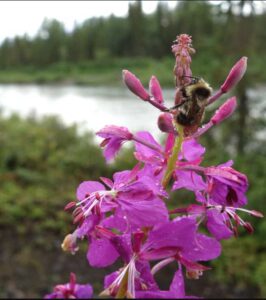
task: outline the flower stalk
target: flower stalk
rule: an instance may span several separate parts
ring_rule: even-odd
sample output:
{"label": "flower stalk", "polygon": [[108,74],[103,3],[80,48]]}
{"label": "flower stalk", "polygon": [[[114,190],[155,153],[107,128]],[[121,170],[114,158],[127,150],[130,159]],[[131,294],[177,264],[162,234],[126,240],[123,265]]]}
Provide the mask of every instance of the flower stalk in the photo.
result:
{"label": "flower stalk", "polygon": [[183,126],[180,125],[176,123],[175,126],[178,133],[178,137],[176,137],[172,152],[172,153],[167,163],[167,168],[165,172],[165,174],[162,181],[162,185],[165,189],[168,184],[170,180],[175,169],[175,167],[178,157],[178,155],[181,149],[184,137],[184,133]]}

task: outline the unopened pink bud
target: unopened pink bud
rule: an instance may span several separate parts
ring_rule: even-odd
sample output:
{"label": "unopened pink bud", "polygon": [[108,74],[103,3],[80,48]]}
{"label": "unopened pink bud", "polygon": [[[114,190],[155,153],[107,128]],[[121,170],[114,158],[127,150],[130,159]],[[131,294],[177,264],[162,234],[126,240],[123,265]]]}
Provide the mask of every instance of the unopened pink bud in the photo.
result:
{"label": "unopened pink bud", "polygon": [[173,125],[172,120],[172,116],[168,113],[161,113],[159,117],[157,122],[159,129],[163,132],[171,133],[175,133],[176,132]]}
{"label": "unopened pink bud", "polygon": [[73,253],[71,254],[75,254],[79,249],[76,243],[77,239],[77,238],[75,234],[68,234],[64,239],[63,244],[62,242],[61,246],[63,250],[63,251],[67,251]]}
{"label": "unopened pink bud", "polygon": [[242,57],[232,68],[229,73],[225,81],[221,87],[221,91],[224,93],[228,92],[230,90],[241,80],[244,75],[246,71],[247,65],[247,57]]}
{"label": "unopened pink bud", "polygon": [[230,98],[222,105],[217,109],[215,113],[211,119],[211,122],[216,125],[217,124],[218,124],[224,120],[232,115],[235,110],[237,105],[236,98],[237,97],[234,97]]}
{"label": "unopened pink bud", "polygon": [[123,70],[123,79],[126,85],[132,92],[143,100],[147,102],[150,98],[149,94],[147,92],[140,81],[134,74],[127,70]]}
{"label": "unopened pink bud", "polygon": [[150,92],[153,96],[155,101],[161,104],[163,103],[163,97],[161,88],[160,84],[158,80],[155,76],[152,76],[150,80],[149,85]]}

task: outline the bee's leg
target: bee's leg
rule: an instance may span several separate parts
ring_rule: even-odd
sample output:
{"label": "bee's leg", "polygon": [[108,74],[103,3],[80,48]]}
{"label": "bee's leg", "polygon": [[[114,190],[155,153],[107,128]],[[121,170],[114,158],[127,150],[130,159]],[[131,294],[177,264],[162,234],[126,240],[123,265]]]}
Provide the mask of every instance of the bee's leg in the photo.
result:
{"label": "bee's leg", "polygon": [[184,101],[168,109],[169,111],[172,110],[173,110],[183,105],[186,101]]}

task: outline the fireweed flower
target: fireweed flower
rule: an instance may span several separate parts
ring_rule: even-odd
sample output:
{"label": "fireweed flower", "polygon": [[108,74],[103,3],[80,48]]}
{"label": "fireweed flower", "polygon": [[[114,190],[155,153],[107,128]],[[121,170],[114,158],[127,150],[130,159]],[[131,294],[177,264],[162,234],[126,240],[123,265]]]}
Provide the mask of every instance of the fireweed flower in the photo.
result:
{"label": "fireweed flower", "polygon": [[[66,204],[66,210],[73,209],[73,222],[76,227],[74,231],[66,236],[61,248],[74,254],[78,251],[78,240],[85,239],[88,244],[87,259],[90,267],[101,268],[109,266],[119,259],[124,263],[121,268],[105,277],[102,295],[120,298],[188,298],[185,292],[183,273],[185,270],[187,279],[197,279],[209,268],[201,263],[217,258],[221,252],[220,240],[230,238],[237,235],[239,226],[243,227],[251,234],[253,230],[252,225],[241,218],[238,213],[245,213],[258,217],[263,217],[260,212],[244,209],[247,202],[248,179],[246,175],[234,169],[232,161],[213,166],[201,166],[206,149],[199,143],[199,138],[211,128],[217,126],[233,114],[237,106],[237,99],[233,97],[224,102],[205,125],[182,126],[176,122],[179,111],[174,109],[186,99],[183,86],[191,83],[192,72],[190,68],[191,56],[195,51],[192,47],[192,37],[186,34],[180,34],[171,49],[175,57],[174,75],[175,79],[175,93],[172,110],[166,107],[160,83],[155,76],[151,76],[148,92],[137,77],[128,70],[123,70],[123,80],[129,90],[142,100],[156,107],[161,112],[157,123],[160,130],[167,134],[164,143],[157,142],[151,134],[144,130],[133,134],[127,127],[107,125],[96,134],[102,138],[101,146],[107,162],[113,160],[125,142],[132,142],[135,147],[134,155],[138,163],[133,169],[115,173],[112,180],[101,176],[101,181],[84,181],[77,187],[76,200]],[[56,286],[53,293],[45,298],[89,298],[93,295],[91,285],[78,285],[73,273],[68,284]],[[247,65],[247,58],[243,57],[234,66],[218,91],[206,101],[208,105],[233,88],[243,78]],[[170,191],[185,189],[193,193],[196,202],[184,207],[178,206],[178,200],[174,199],[175,208],[169,211],[166,205]],[[160,290],[153,276],[167,265],[174,262],[177,268],[168,291]],[[200,229],[207,229],[211,236],[200,233]],[[178,217],[172,218],[175,213]]]}
{"label": "fireweed flower", "polygon": [[190,181],[191,186],[190,190],[197,191],[204,191],[208,196],[209,203],[214,203],[222,205],[230,205],[238,207],[245,205],[247,201],[245,194],[248,187],[248,183],[246,175],[242,174],[231,167],[233,163],[232,161],[228,161],[228,162],[218,166],[207,167],[203,167],[198,164],[191,164],[187,163],[185,164],[179,163],[175,175],[176,179],[173,185],[173,190],[182,188],[186,188],[186,184]]}
{"label": "fireweed flower", "polygon": [[209,194],[215,203],[217,203],[221,205],[241,207],[241,206],[246,205],[247,201],[245,194],[248,186],[247,176],[233,169],[231,166],[233,162],[230,161],[226,163],[215,167],[208,167],[204,169],[204,174],[206,175],[208,182],[208,190]]}
{"label": "fireweed flower", "polygon": [[158,222],[167,220],[167,211],[164,202],[158,197],[167,195],[159,185],[151,180],[148,176],[143,176],[138,179],[138,168],[136,168],[131,171],[118,172],[114,174],[113,181],[106,179],[102,179],[109,189],[106,189],[104,185],[99,182],[93,181],[86,181],[80,184],[77,190],[77,199],[76,208],[73,213],[75,217],[74,222],[84,221],[88,216],[98,214],[110,212],[115,210],[127,220],[129,226],[151,226],[157,224]]}
{"label": "fireweed flower", "polygon": [[[173,190],[186,187],[186,184],[189,180],[188,176],[192,177],[191,178],[191,190],[198,191],[205,191],[208,195],[208,202],[218,204],[224,206],[233,206],[240,207],[246,204],[247,200],[245,194],[248,188],[248,184],[247,177],[243,174],[235,170],[231,167],[233,162],[231,161],[226,163],[218,166],[209,167],[205,168],[201,166],[193,165],[188,165],[180,166],[176,172],[176,176],[180,179],[180,172],[183,178],[180,180],[176,180],[173,185]],[[204,175],[205,180],[202,179]]]}
{"label": "fireweed flower", "polygon": [[101,147],[105,148],[104,153],[106,160],[109,161],[114,158],[117,153],[120,149],[123,143],[127,141],[132,140],[133,135],[129,132],[127,128],[111,125],[113,126],[107,126],[102,129],[95,134],[105,139],[101,142]]}
{"label": "fireweed flower", "polygon": [[[219,256],[221,251],[221,245],[214,239],[197,233],[197,227],[195,219],[186,217],[184,218],[178,218],[174,221],[165,223],[155,227],[146,237],[145,233],[140,231],[132,234],[132,239],[128,235],[120,236],[115,236],[110,239],[120,254],[123,260],[127,264],[120,271],[116,273],[116,278],[109,286],[105,292],[111,295],[118,290],[120,282],[126,281],[127,291],[128,295],[135,297],[136,290],[146,290],[158,291],[157,285],[155,285],[151,279],[153,274],[172,261],[176,261],[183,265],[187,270],[188,274],[196,274],[200,275],[203,271],[209,269],[204,266],[196,262],[199,261],[205,261],[213,259]],[[146,262],[160,260],[150,273],[147,263]],[[140,267],[146,269],[146,272],[140,272]]]}
{"label": "fireweed flower", "polygon": [[[77,190],[77,199],[76,208],[73,213],[75,223],[81,223],[76,231],[67,235],[61,247],[66,251],[70,251],[73,255],[78,250],[77,239],[87,238],[90,245],[87,255],[88,260],[91,266],[104,267],[109,264],[114,262],[118,257],[117,253],[110,243],[108,239],[97,235],[95,231],[95,226],[102,225],[108,228],[118,222],[114,228],[123,232],[131,230],[140,226],[151,226],[167,220],[168,214],[164,202],[158,197],[168,195],[161,189],[159,185],[146,176],[141,177],[141,180],[136,180],[138,167],[130,171],[119,172],[114,174],[114,182],[106,178],[100,178],[111,190],[106,190],[104,185],[99,182],[89,181],[81,183]],[[115,211],[113,218],[104,218],[104,213]],[[71,202],[66,208],[73,207],[74,202]],[[101,252],[96,251],[99,246],[101,248]]]}
{"label": "fireweed flower", "polygon": [[185,188],[195,192],[196,200],[202,203],[202,207],[192,205],[187,208],[186,212],[190,214],[200,216],[201,221],[206,220],[207,229],[218,239],[226,239],[237,234],[238,226],[243,226],[248,232],[252,232],[253,229],[250,223],[244,221],[236,212],[244,212],[257,217],[262,217],[262,214],[256,211],[240,208],[248,202],[245,195],[248,185],[247,177],[243,174],[237,171],[232,168],[232,161],[230,161],[217,167],[211,167],[205,168],[198,166],[185,166],[184,170],[176,171],[177,177],[182,178],[181,180],[176,180],[173,185],[173,189]]}
{"label": "fireweed flower", "polygon": [[[211,234],[218,240],[231,238],[233,236],[238,236],[238,227],[242,225],[248,233],[253,233],[253,229],[252,225],[248,222],[245,221],[237,214],[243,212],[256,217],[264,217],[260,212],[253,210],[248,210],[246,209],[227,206],[215,205],[209,205],[205,202],[201,205],[196,205],[192,204],[185,208],[178,208],[171,211],[171,213],[186,213],[192,216],[198,220],[198,224],[203,223]],[[201,199],[201,201],[204,201],[202,195],[198,195],[198,199]]]}
{"label": "fireweed flower", "polygon": [[104,150],[104,155],[106,159],[107,163],[108,162],[113,159],[121,148],[123,143],[127,141],[134,141],[144,145],[149,148],[153,149],[155,151],[161,151],[161,147],[152,143],[142,138],[137,135],[133,135],[126,127],[121,127],[112,125],[110,126],[106,126],[95,134],[99,135],[97,136],[104,138],[100,145]]}
{"label": "fireweed flower", "polygon": [[54,287],[53,293],[49,294],[45,296],[45,299],[87,299],[92,297],[93,291],[93,290],[90,284],[81,285],[76,283],[76,276],[74,273],[70,273],[70,282],[65,284],[61,284]]}

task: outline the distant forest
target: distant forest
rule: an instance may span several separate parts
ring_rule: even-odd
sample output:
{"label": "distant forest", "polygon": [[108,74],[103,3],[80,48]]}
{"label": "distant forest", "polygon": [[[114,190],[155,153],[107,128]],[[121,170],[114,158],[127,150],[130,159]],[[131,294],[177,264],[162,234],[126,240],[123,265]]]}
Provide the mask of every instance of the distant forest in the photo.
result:
{"label": "distant forest", "polygon": [[13,38],[5,38],[0,47],[0,68],[4,69],[25,66],[43,67],[60,62],[80,62],[111,57],[126,57],[139,56],[143,57],[160,58],[171,55],[171,45],[177,34],[182,33],[187,33],[193,36],[193,45],[202,52],[213,57],[228,56],[233,56],[237,53],[253,54],[257,57],[265,55],[266,43],[266,9],[258,13],[256,9],[257,1],[222,1],[218,4],[213,4],[208,1],[177,1],[175,9],[169,9],[166,2],[160,1],[155,12],[148,15],[143,13],[141,0],[129,4],[127,17],[117,17],[113,15],[107,18],[100,17],[88,19],[81,24],[77,24],[71,32],[67,32],[62,22],[45,19],[35,38],[31,38],[26,35]]}

